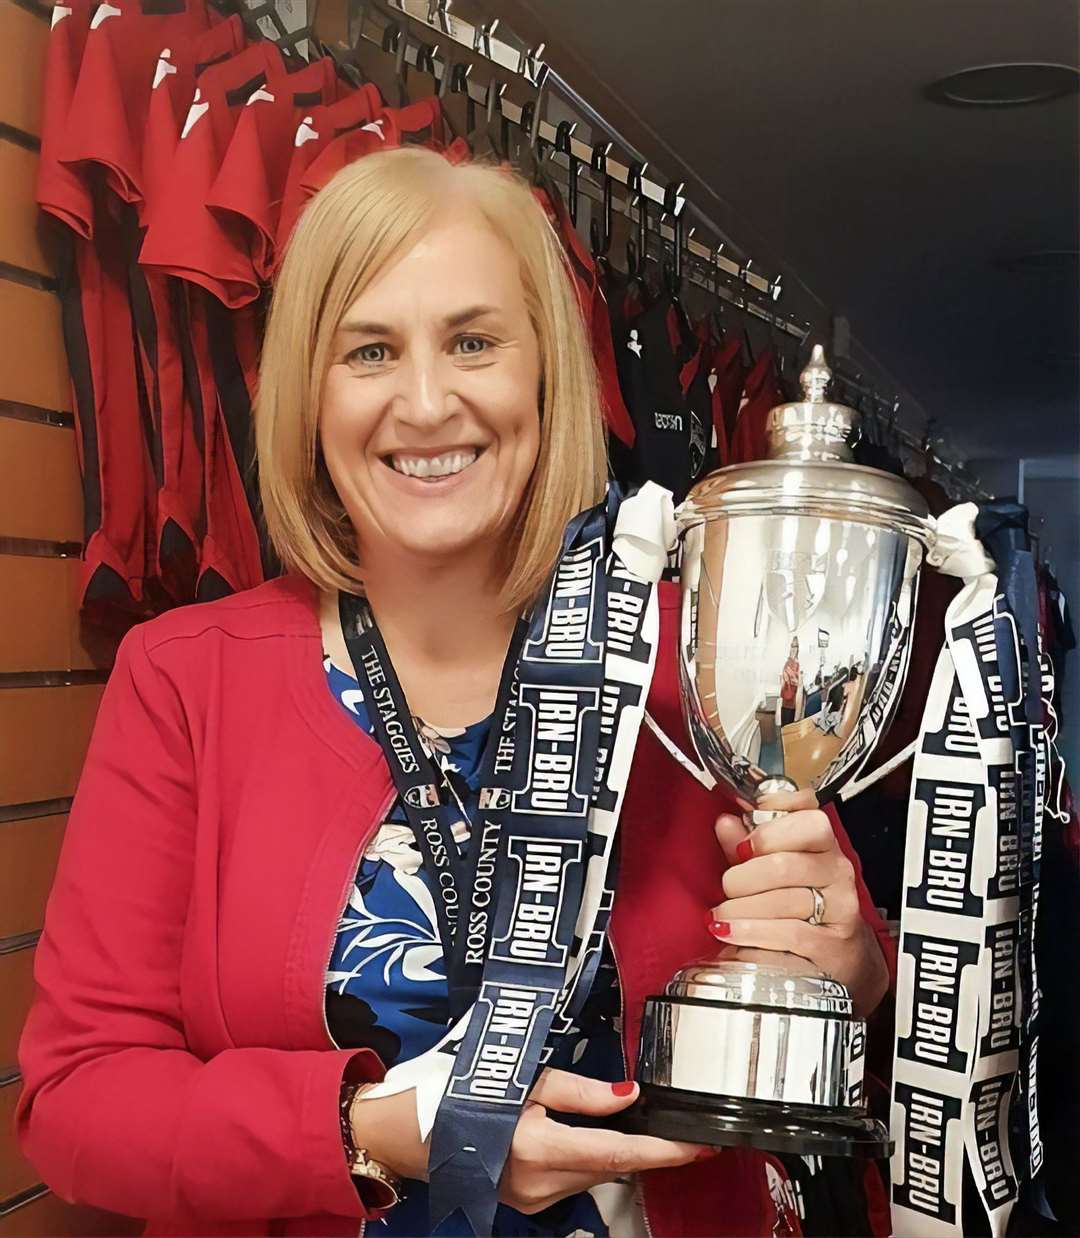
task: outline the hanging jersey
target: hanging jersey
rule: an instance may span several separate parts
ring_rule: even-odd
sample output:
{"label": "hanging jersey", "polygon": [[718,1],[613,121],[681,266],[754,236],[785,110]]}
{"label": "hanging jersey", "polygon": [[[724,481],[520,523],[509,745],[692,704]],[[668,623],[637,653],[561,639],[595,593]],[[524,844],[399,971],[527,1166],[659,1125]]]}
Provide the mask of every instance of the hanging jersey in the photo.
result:
{"label": "hanging jersey", "polygon": [[212,210],[229,218],[236,231],[236,247],[232,254],[236,267],[230,274],[231,280],[248,284],[247,300],[254,301],[272,274],[278,215],[296,132],[304,109],[336,103],[338,95],[338,80],[331,57],[322,57],[300,71],[253,91],[240,113],[206,201]]}
{"label": "hanging jersey", "polygon": [[331,180],[336,173],[356,160],[376,150],[405,145],[420,145],[442,151],[444,130],[441,107],[437,98],[432,97],[399,109],[383,109],[368,123],[340,134],[325,146],[300,177],[299,193],[304,202]]}
{"label": "hanging jersey", "polygon": [[206,31],[173,42],[160,50],[154,68],[144,134],[139,191],[141,220],[144,224],[148,201],[160,204],[161,196],[175,191],[172,175],[177,142],[199,80],[206,70],[227,60],[245,48],[246,38],[240,16],[234,15],[227,20],[212,26]]}
{"label": "hanging jersey", "polygon": [[93,0],[70,0],[67,4],[54,5],[43,76],[44,88],[41,129],[41,146],[35,196],[40,207],[77,235],[85,238],[91,235],[93,223],[93,205],[90,190],[78,172],[60,161],[59,156],[65,136],[66,125],[94,5]]}
{"label": "hanging jersey", "polygon": [[140,255],[141,265],[156,268],[207,289],[226,306],[244,305],[250,298],[250,277],[240,253],[244,241],[238,221],[209,209],[206,202],[243,106],[254,92],[287,76],[279,48],[265,40],[204,71],[199,78],[180,131],[169,174],[170,192],[156,197],[146,210],[147,231]]}
{"label": "hanging jersey", "polygon": [[[672,491],[676,502],[681,502],[706,465],[706,408],[695,409],[690,392],[694,375],[686,366],[694,361],[692,351],[687,355],[672,317],[673,305],[670,297],[663,296],[631,320],[622,339],[616,340],[616,359],[622,392],[636,429],[633,450],[618,458],[619,480],[627,490],[634,490],[649,479]],[[676,339],[679,353],[672,346]]]}
{"label": "hanging jersey", "polygon": [[714,346],[710,362],[708,380],[710,388],[711,412],[720,463],[725,464],[732,462],[731,447],[741,394],[745,379],[745,369],[742,358],[742,341],[738,339],[725,340],[718,346]]}
{"label": "hanging jersey", "polygon": [[730,455],[732,463],[743,463],[766,458],[768,448],[767,429],[768,415],[772,408],[783,402],[783,397],[777,378],[772,354],[766,351],[755,362],[747,376],[731,442]]}
{"label": "hanging jersey", "polygon": [[582,241],[556,186],[546,179],[534,192],[562,243],[569,262],[598,377],[602,413],[607,431],[627,447],[632,447],[636,429],[623,400],[616,367],[610,315],[595,263]]}
{"label": "hanging jersey", "polygon": [[286,243],[291,235],[306,199],[302,186],[304,172],[327,145],[341,134],[369,123],[383,108],[381,96],[373,84],[368,83],[334,103],[304,110],[296,128],[282,195],[274,245],[275,261],[279,265]]}
{"label": "hanging jersey", "polygon": [[708,385],[706,357],[706,346],[692,337],[683,337],[681,348],[682,356],[688,347],[693,350],[680,369],[679,378],[684,402],[691,412],[690,473],[693,480],[699,480],[716,467],[716,448],[712,433],[711,414],[711,396]]}
{"label": "hanging jersey", "polygon": [[[136,199],[141,135],[154,61],[162,43],[209,25],[203,0],[161,11],[148,4],[99,4],[89,12],[81,4],[58,16],[54,29],[58,43],[48,83],[66,103],[66,115],[53,105],[46,138],[44,197],[53,199],[67,188],[69,198],[61,216],[74,223],[79,235],[64,264],[63,289],[65,338],[68,345],[84,488],[85,541],[81,603],[85,633],[106,658],[129,623],[146,615],[146,586],[155,573],[148,550],[153,520],[157,442],[142,372],[137,365],[129,280],[135,221],[129,204]],[[81,40],[81,59],[72,53]]]}
{"label": "hanging jersey", "polygon": [[[185,288],[175,277],[132,261],[133,306],[144,373],[158,439],[159,470],[154,535],[156,574],[173,604],[194,601],[200,549],[205,531],[202,404],[196,393],[198,370],[191,352]],[[172,189],[170,170],[180,132],[198,82],[205,70],[244,49],[245,38],[241,21],[236,16],[162,50],[155,67],[147,118],[142,163],[141,218]]]}
{"label": "hanging jersey", "polygon": [[283,62],[277,46],[265,40],[206,70],[200,75],[176,145],[172,170],[174,192],[148,204],[148,226],[140,258],[142,264],[185,282],[180,310],[186,317],[184,334],[193,372],[190,398],[202,425],[205,508],[205,532],[200,553],[197,597],[204,600],[258,584],[265,574],[255,515],[254,479],[243,463],[251,458],[250,406],[244,374],[254,372],[257,354],[257,325],[251,315],[228,315],[218,294],[229,297],[229,284],[218,277],[231,267],[230,243],[239,241],[237,227],[205,207],[205,202],[241,109],[254,91],[286,76]]}
{"label": "hanging jersey", "polygon": [[104,0],[93,12],[59,157],[68,164],[95,165],[101,171],[106,189],[123,202],[139,203],[144,129],[156,67],[161,50],[207,29],[211,22],[205,0],[178,0],[166,6],[151,0],[122,0],[117,4]]}

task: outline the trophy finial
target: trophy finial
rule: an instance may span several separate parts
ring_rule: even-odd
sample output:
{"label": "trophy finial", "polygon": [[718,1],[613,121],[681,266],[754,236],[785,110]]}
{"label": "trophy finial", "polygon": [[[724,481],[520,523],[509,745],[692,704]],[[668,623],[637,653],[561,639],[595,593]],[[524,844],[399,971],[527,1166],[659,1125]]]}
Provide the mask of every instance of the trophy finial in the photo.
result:
{"label": "trophy finial", "polygon": [[810,360],[800,375],[800,382],[805,400],[810,403],[819,403],[824,402],[826,391],[832,377],[832,373],[827,364],[822,344],[816,344],[813,348]]}
{"label": "trophy finial", "polygon": [[772,460],[828,461],[851,463],[853,459],[848,440],[858,425],[859,415],[855,410],[827,399],[826,392],[832,378],[832,372],[827,363],[823,346],[815,344],[810,359],[800,376],[803,398],[800,402],[780,405],[772,409],[767,422],[768,458]]}

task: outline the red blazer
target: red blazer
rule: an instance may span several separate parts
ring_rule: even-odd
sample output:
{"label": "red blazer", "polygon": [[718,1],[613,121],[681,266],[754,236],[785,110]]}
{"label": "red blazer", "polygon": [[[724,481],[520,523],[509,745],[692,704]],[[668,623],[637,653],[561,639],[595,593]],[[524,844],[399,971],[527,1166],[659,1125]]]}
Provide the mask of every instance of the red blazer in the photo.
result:
{"label": "red blazer", "polygon": [[[357,1235],[364,1212],[346,1168],[336,1113],[340,1081],[382,1077],[374,1052],[333,1049],[324,1020],[324,979],[339,914],[362,851],[394,794],[380,749],[335,703],[325,681],[316,594],[307,581],[290,576],[214,603],[179,608],[136,628],[125,638],[103,700],[70,818],[35,960],[36,995],[18,1047],[24,1086],[14,1115],[20,1147],[58,1197],[141,1218],[152,1235]],[[642,1004],[679,966],[715,945],[704,927],[704,909],[722,900],[723,857],[711,827],[725,797],[704,791],[643,727],[623,813],[623,851],[611,934],[624,988],[626,1058],[635,1061]],[[644,1202],[656,1235],[770,1235],[774,1218],[759,1154],[739,1150],[687,1168],[644,1174]],[[649,708],[662,727],[683,742],[674,654],[678,593],[662,585],[662,645]],[[864,911],[887,949],[885,932],[862,889]]]}

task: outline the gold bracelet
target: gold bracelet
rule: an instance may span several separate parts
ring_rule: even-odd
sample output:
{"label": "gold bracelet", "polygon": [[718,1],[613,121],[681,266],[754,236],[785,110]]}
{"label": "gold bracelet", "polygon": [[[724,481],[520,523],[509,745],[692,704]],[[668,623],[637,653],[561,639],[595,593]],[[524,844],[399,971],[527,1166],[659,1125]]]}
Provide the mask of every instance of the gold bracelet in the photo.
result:
{"label": "gold bracelet", "polygon": [[378,1210],[385,1210],[397,1204],[402,1198],[401,1180],[384,1165],[370,1156],[366,1149],[356,1147],[352,1135],[352,1119],[355,1102],[374,1085],[366,1084],[351,1087],[343,1113],[347,1115],[348,1135],[346,1146],[347,1161],[350,1174],[366,1188],[362,1195],[365,1203]]}

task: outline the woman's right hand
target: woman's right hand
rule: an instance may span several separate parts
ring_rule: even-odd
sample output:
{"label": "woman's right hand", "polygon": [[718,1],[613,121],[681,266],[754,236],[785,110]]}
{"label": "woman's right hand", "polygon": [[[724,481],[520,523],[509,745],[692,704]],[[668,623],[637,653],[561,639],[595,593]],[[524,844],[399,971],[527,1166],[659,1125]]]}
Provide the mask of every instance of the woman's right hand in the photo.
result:
{"label": "woman's right hand", "polygon": [[[606,1117],[627,1108],[638,1098],[637,1084],[611,1084],[559,1070],[547,1069],[540,1075],[520,1116],[500,1182],[499,1200],[526,1214],[533,1214],[568,1196],[642,1170],[682,1165],[715,1154],[716,1148],[629,1134],[605,1128],[572,1126],[552,1119],[550,1112]],[[414,1093],[410,1091],[387,1097],[358,1100],[353,1109],[354,1139],[373,1157],[404,1178],[427,1178],[427,1145],[419,1140]]]}

